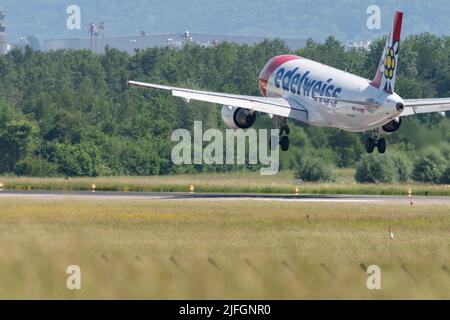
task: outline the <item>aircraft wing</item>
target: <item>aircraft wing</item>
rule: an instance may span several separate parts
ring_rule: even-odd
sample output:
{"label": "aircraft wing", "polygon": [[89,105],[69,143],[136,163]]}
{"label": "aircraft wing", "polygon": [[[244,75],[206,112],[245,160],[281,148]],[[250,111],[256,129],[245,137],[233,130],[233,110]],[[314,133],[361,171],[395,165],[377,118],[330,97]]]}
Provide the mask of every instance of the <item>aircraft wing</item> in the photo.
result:
{"label": "aircraft wing", "polygon": [[287,100],[282,98],[274,98],[251,96],[240,95],[212,92],[187,89],[149,83],[134,81],[128,81],[128,85],[132,86],[157,89],[171,91],[172,95],[176,97],[180,97],[187,101],[194,100],[214,103],[217,104],[253,110],[259,112],[278,116],[300,120],[305,118],[305,114],[306,110],[297,106],[291,106]]}
{"label": "aircraft wing", "polygon": [[437,98],[435,99],[413,99],[405,100],[405,109],[401,115],[402,116],[406,116],[425,113],[442,112],[450,111],[450,98]]}

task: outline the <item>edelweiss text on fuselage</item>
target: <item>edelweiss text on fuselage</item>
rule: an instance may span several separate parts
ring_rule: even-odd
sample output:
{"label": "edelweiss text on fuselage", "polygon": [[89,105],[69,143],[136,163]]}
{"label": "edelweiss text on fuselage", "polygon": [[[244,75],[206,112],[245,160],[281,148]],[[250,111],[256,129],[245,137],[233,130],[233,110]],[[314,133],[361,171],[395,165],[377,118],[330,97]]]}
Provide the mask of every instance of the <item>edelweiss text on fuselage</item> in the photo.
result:
{"label": "edelweiss text on fuselage", "polygon": [[299,68],[287,71],[283,67],[275,74],[275,85],[277,88],[281,88],[285,91],[289,91],[293,94],[308,96],[312,96],[314,100],[334,107],[337,105],[337,101],[328,99],[321,97],[329,97],[338,98],[338,94],[342,92],[342,88],[336,87],[332,84],[333,79],[329,78],[326,82],[315,80],[309,77],[311,71],[307,71],[302,75],[298,72]]}

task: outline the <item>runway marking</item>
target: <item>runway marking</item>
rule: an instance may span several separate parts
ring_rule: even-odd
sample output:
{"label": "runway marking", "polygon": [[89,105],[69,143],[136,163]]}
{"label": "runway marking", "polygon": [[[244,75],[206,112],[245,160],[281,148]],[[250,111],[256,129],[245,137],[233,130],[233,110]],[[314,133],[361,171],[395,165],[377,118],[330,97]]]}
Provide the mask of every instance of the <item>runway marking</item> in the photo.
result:
{"label": "runway marking", "polygon": [[69,199],[78,200],[131,200],[169,200],[173,198],[166,196],[153,196],[149,197],[141,196],[133,196],[119,195],[115,196],[107,195],[90,195],[68,194],[0,194],[0,198],[26,198],[30,199],[51,200],[71,200]]}
{"label": "runway marking", "polygon": [[[374,196],[318,195],[264,195],[254,194],[250,195],[228,194],[206,194],[174,193],[159,193],[155,192],[151,193],[125,192],[97,192],[93,193],[87,192],[63,192],[41,191],[27,191],[4,191],[0,192],[0,199],[5,198],[25,198],[39,200],[132,200],[153,201],[157,200],[164,201],[256,201],[279,202],[329,203],[409,203],[408,196]],[[443,204],[450,205],[450,197],[415,197],[415,204]]]}
{"label": "runway marking", "polygon": [[255,201],[278,202],[335,202],[347,203],[376,202],[384,202],[383,200],[371,199],[373,200],[363,199],[350,199],[328,198],[294,198],[290,199],[286,198],[274,198],[276,197],[270,198],[247,197],[228,197],[224,198],[220,197],[214,198],[210,197],[206,198],[198,198],[170,199],[168,200],[183,201],[189,200],[204,201]]}

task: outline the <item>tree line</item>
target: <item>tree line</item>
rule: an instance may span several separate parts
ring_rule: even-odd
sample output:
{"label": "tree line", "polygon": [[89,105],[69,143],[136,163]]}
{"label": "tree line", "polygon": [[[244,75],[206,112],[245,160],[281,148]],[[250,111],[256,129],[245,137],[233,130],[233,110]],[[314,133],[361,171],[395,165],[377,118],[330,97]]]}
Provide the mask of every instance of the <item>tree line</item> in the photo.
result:
{"label": "tree line", "polygon": [[[224,129],[219,108],[205,103],[196,102],[186,105],[184,101],[157,90],[126,89],[126,80],[131,79],[216,91],[259,96],[257,80],[260,71],[269,59],[278,54],[293,53],[369,78],[374,76],[386,39],[380,39],[372,43],[370,50],[348,50],[338,41],[330,36],[323,44],[309,39],[305,48],[293,52],[280,40],[269,40],[251,46],[224,43],[215,48],[211,48],[190,44],[181,49],[162,47],[136,51],[133,55],[110,48],[100,56],[86,50],[45,52],[35,51],[28,47],[22,50],[17,49],[0,58],[0,174],[13,173],[20,175],[45,176],[153,175],[236,170],[256,170],[255,166],[176,166],[171,163],[170,155],[173,144],[170,140],[171,133],[178,128],[192,129],[195,120],[202,120],[204,127]],[[391,179],[371,179],[375,182],[398,181],[405,178],[444,183],[450,160],[450,121],[436,114],[406,118],[399,132],[388,136],[389,148],[389,168],[394,168],[403,160],[410,169],[400,173],[394,170],[387,174]],[[405,98],[450,97],[450,38],[426,34],[410,36],[402,44],[396,91]],[[363,168],[362,161],[376,161],[377,156],[365,156],[363,146],[365,135],[348,133],[339,130],[314,127],[291,121],[291,151],[282,154],[282,169],[298,170],[319,166],[310,159],[321,158],[322,171],[331,172],[328,167]],[[439,178],[425,178],[419,173],[427,169],[419,162],[431,157],[439,162]],[[269,117],[259,117],[257,127],[275,127]],[[305,180],[331,180],[333,175],[319,177],[315,174]]]}

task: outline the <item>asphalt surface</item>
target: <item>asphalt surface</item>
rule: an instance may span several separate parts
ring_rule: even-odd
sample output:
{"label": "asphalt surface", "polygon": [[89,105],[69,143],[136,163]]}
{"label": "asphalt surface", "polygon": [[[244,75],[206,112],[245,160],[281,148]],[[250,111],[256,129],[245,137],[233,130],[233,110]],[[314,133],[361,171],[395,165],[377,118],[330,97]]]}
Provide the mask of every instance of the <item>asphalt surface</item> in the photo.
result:
{"label": "asphalt surface", "polygon": [[[47,200],[58,199],[63,199],[68,200],[72,199],[97,200],[207,200],[211,201],[218,200],[244,200],[267,201],[304,202],[336,202],[365,203],[369,202],[382,203],[410,203],[409,196],[348,196],[334,195],[330,196],[322,195],[272,195],[250,194],[223,194],[183,193],[165,193],[125,192],[68,192],[46,191],[0,191],[0,200],[3,198],[23,198]],[[450,205],[450,197],[433,197],[413,196],[412,199],[415,204],[443,204]]]}

